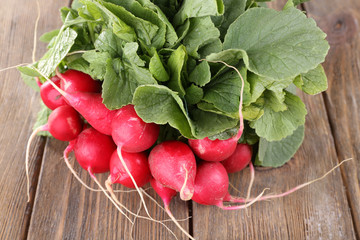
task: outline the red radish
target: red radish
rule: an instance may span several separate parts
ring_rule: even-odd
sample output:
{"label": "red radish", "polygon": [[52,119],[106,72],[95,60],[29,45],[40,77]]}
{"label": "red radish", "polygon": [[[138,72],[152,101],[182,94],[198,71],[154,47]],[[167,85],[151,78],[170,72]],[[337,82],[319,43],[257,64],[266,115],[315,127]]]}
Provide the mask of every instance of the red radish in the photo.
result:
{"label": "red radish", "polygon": [[[40,85],[40,95],[43,102],[49,109],[53,110],[60,106],[67,105],[67,104],[63,96],[48,82],[41,84],[38,80],[38,84]],[[61,79],[56,76],[55,76],[50,79],[59,87],[60,87],[60,80]]]}
{"label": "red radish", "polygon": [[66,92],[57,86],[39,71],[38,72],[66,99],[68,103],[80,113],[89,123],[93,127],[101,133],[108,135],[111,135],[111,123],[117,111],[118,110],[109,110],[102,102],[102,98],[100,93],[75,92]]}
{"label": "red radish", "polygon": [[[122,156],[128,168],[136,182],[139,187],[141,187],[147,183],[148,183],[151,177],[148,161],[146,154],[142,152],[140,153],[129,153],[122,150]],[[120,160],[116,150],[115,150],[111,156],[110,165],[110,175],[108,180],[110,185],[114,183],[119,183],[127,187],[131,188],[135,188],[134,184],[124,168]]]}
{"label": "red radish", "polygon": [[245,208],[249,206],[258,200],[262,195],[262,194],[249,203],[244,205],[234,206],[224,206],[223,202],[228,200],[228,196],[230,196],[228,192],[229,181],[228,176],[226,170],[221,163],[217,162],[202,162],[198,167],[196,175],[195,184],[195,190],[193,195],[192,200],[198,203],[205,205],[214,205],[219,207],[225,210],[233,210]]}
{"label": "red radish", "polygon": [[191,150],[185,143],[178,141],[166,141],[154,147],[150,153],[149,158],[149,163],[151,172],[153,177],[162,184],[179,192],[180,192],[180,198],[183,200],[189,200],[192,198],[194,190],[194,183],[196,172],[196,164],[195,157]]}
{"label": "red radish", "polygon": [[48,126],[50,134],[55,138],[62,141],[70,141],[74,139],[79,135],[83,128],[83,121],[78,113],[75,109],[68,105],[64,105],[57,108],[50,114],[48,121]]}
{"label": "red radish", "polygon": [[74,153],[77,160],[81,167],[86,170],[95,173],[101,173],[108,172],[110,165],[110,161],[112,154],[116,149],[116,146],[110,136],[105,135],[90,127],[82,131],[76,139],[69,144],[73,146]]}
{"label": "red radish", "polygon": [[133,105],[127,105],[118,110],[118,111],[112,122],[112,132],[111,134],[117,146],[121,146],[124,151],[129,152],[141,152],[146,150],[150,148],[156,141],[158,137],[160,128],[159,126],[153,123],[145,123],[136,113]]}
{"label": "red radish", "polygon": [[70,106],[66,105],[57,108],[49,115],[48,123],[35,129],[31,135],[28,141],[26,151],[26,158],[25,162],[26,166],[27,186],[28,201],[30,201],[30,197],[29,193],[30,189],[29,182],[29,167],[28,167],[30,147],[32,141],[38,132],[43,131],[49,131],[53,136],[59,140],[66,141],[70,141],[76,138],[80,133],[83,127],[83,122],[78,113]]}
{"label": "red radish", "polygon": [[239,171],[243,169],[250,163],[252,156],[252,150],[250,145],[246,144],[237,144],[237,146],[235,152],[228,158],[221,162],[225,168],[228,174],[229,173],[234,173]]}
{"label": "red radish", "polygon": [[221,140],[217,139],[215,140],[211,140],[207,137],[203,139],[189,139],[189,144],[191,148],[194,152],[194,154],[203,160],[210,161],[222,161],[231,156],[234,152],[236,148],[237,144],[237,138],[232,138],[225,140]]}
{"label": "red radish", "polygon": [[56,71],[57,75],[61,80],[61,89],[62,89],[66,92],[85,92],[100,93],[101,89],[101,83],[91,78],[91,76],[82,72],[75,70],[70,69],[63,73],[58,73],[60,72]]}

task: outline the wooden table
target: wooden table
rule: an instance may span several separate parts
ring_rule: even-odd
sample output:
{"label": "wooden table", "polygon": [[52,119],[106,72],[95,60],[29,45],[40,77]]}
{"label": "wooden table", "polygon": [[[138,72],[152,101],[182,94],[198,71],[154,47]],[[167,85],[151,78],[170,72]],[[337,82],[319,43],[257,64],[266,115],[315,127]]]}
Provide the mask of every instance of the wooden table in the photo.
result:
{"label": "wooden table", "polygon": [[[257,203],[245,211],[223,211],[215,207],[203,206],[189,202],[182,202],[177,197],[170,206],[178,220],[190,216],[188,220],[182,221],[181,225],[198,239],[359,239],[360,229],[360,170],[359,166],[360,148],[360,0],[314,0],[301,6],[318,24],[327,33],[331,48],[324,65],[329,81],[329,89],[325,93],[315,96],[300,95],[306,104],[309,112],[306,121],[306,135],[304,143],[293,159],[283,167],[276,169],[257,169],[253,193],[259,193],[264,187],[270,187],[272,192],[280,192],[320,176],[343,159],[352,158],[355,160],[345,164],[325,179],[284,198]],[[33,144],[31,152],[31,202],[27,203],[25,168],[25,147],[40,106],[39,95],[24,84],[16,69],[0,72],[0,195],[0,239],[130,239],[130,232],[135,239],[175,239],[161,224],[139,219],[133,228],[102,193],[88,191],[77,182],[67,168],[62,159],[62,152],[67,144],[56,140],[37,137]],[[2,31],[0,38],[0,69],[10,66],[32,61],[34,23],[36,18],[36,1],[3,0],[0,10],[0,24]],[[37,38],[43,33],[60,26],[59,14],[58,10],[61,6],[68,5],[70,1],[40,0],[41,14]],[[241,193],[231,191],[237,195],[243,195],[248,183],[249,175],[246,170],[239,174],[231,175],[230,180]],[[120,200],[136,213],[140,202],[137,193],[119,194]],[[166,214],[152,202],[147,199],[147,205],[152,215],[158,219],[167,219]],[[88,184],[95,187],[89,176],[74,163],[75,169]],[[169,221],[167,224],[181,240],[187,238]],[[45,44],[38,44],[36,57],[39,58],[46,50]],[[278,1],[270,5],[279,9],[285,1]],[[100,177],[101,183],[106,180],[106,175]],[[151,195],[156,196],[152,190],[147,190]]]}

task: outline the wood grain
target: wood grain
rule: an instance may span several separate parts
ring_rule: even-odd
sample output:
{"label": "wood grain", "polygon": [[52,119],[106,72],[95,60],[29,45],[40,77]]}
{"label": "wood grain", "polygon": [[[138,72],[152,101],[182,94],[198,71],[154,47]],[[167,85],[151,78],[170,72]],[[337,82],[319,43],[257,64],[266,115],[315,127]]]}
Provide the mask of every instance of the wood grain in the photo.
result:
{"label": "wood grain", "polygon": [[[322,181],[313,184],[306,188],[280,199],[276,199],[266,202],[259,202],[244,211],[225,212],[215,207],[201,206],[195,203],[193,208],[194,236],[198,239],[356,239],[351,215],[343,186],[340,170],[338,168],[335,172]],[[253,195],[259,194],[265,187],[270,187],[272,193],[279,193],[320,176],[337,163],[337,157],[324,103],[321,95],[315,96],[307,96],[300,94],[306,105],[309,113],[306,120],[306,135],[304,143],[293,159],[283,167],[276,169],[257,169],[255,186],[252,191]],[[230,180],[241,192],[231,191],[232,195],[245,196],[249,178],[248,168],[244,172],[230,176]],[[272,6],[279,9],[284,5],[278,1]]]}
{"label": "wood grain", "polygon": [[[0,141],[0,239],[24,239],[26,236],[32,210],[33,202],[27,203],[25,169],[25,147],[33,125],[36,118],[36,114],[39,109],[39,95],[23,83],[17,70],[12,69],[0,72],[0,131],[1,129]],[[34,1],[16,1],[6,0],[1,2],[0,15],[0,20],[2,32],[0,36],[0,69],[31,61],[33,42],[34,23],[36,18],[36,5]],[[44,138],[36,138],[33,143],[31,154],[30,172],[31,174],[31,196],[34,197],[37,184],[38,174],[45,142]],[[43,24],[39,26],[39,31],[43,32],[54,27],[56,22],[52,20],[52,13],[50,10],[47,15],[43,17]],[[43,52],[45,49],[45,45],[40,45],[38,49]]]}
{"label": "wood grain", "polygon": [[[130,239],[131,225],[117,210],[105,196],[102,192],[92,192],[84,188],[70,173],[62,159],[62,150],[66,148],[66,144],[53,139],[51,139],[46,146],[45,154],[31,223],[28,236],[28,239]],[[147,220],[137,220],[133,230],[132,238],[137,239],[176,239],[164,227],[157,223],[150,222]],[[135,192],[130,193],[118,193],[119,200],[132,211],[136,213],[140,202],[138,194]],[[186,204],[178,199],[175,199],[172,208],[175,216],[180,219],[186,218],[188,213]],[[146,203],[151,215],[157,219],[164,220],[168,218],[166,214],[152,202],[146,199]],[[78,164],[74,164],[76,171],[80,173],[81,178],[89,185],[94,188],[98,188],[86,172],[79,167]],[[167,222],[167,226],[174,231],[175,234],[180,240],[185,238],[172,222]],[[104,183],[108,175],[104,174],[99,175],[99,182]],[[188,227],[188,221],[180,222],[186,230]],[[148,190],[149,193],[154,196],[153,192]],[[139,213],[145,215],[144,210]],[[160,198],[156,200],[160,203]]]}
{"label": "wood grain", "polygon": [[331,1],[329,8],[324,8],[324,5],[328,5],[329,1],[321,0],[309,2],[305,4],[305,8],[308,14],[316,20],[321,28],[328,34],[327,38],[331,47],[326,61],[324,67],[328,77],[329,85],[329,90],[324,93],[325,103],[331,126],[339,161],[353,157],[354,161],[350,162],[342,167],[342,173],[358,238],[360,234],[360,130],[360,41],[360,2],[355,0]]}

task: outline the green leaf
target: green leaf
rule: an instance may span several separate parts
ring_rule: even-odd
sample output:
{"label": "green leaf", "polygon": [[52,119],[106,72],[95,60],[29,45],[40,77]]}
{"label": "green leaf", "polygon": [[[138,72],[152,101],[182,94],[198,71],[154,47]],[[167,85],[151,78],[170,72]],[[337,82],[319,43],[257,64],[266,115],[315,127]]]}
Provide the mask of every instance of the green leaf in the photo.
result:
{"label": "green leaf", "polygon": [[184,23],[186,19],[190,18],[194,18],[206,16],[213,16],[222,15],[224,12],[224,5],[222,0],[184,0],[182,5],[180,9],[176,14],[174,17],[173,22],[174,26],[176,26],[180,25]]}
{"label": "green leaf", "polygon": [[167,47],[171,47],[174,46],[178,38],[178,37],[175,30],[174,29],[173,25],[171,24],[166,16],[163,12],[158,5],[156,5],[149,0],[138,0],[143,6],[147,7],[155,12],[157,12],[156,13],[161,21],[166,25],[166,45]]}
{"label": "green leaf", "polygon": [[186,48],[182,45],[177,48],[177,50],[173,52],[168,60],[167,64],[169,69],[170,75],[170,80],[168,83],[168,87],[173,90],[179,93],[179,94],[182,98],[185,94],[185,91],[182,85],[181,74],[183,68],[187,59],[187,57]]}
{"label": "green leaf", "polygon": [[238,49],[228,49],[217,53],[213,53],[207,56],[206,59],[206,60],[211,61],[221,61],[225,62],[230,65],[237,65],[241,59],[243,60],[246,65],[249,65],[249,60],[247,54],[244,50]]}
{"label": "green leaf", "polygon": [[317,27],[313,19],[309,19],[299,10],[292,8],[279,12],[273,9],[259,8],[252,8],[244,13],[231,24],[225,37],[224,44],[224,49],[240,49],[245,50],[250,61],[244,61],[249,70],[260,75],[269,77],[275,79],[280,79],[293,78],[301,73],[306,72],[314,68],[324,60],[330,46],[325,39],[326,34]]}
{"label": "green leaf", "polygon": [[265,101],[264,97],[260,97],[254,102],[249,105],[243,107],[242,109],[243,117],[245,120],[254,121],[262,117],[264,113]]}
{"label": "green leaf", "polygon": [[96,52],[94,49],[93,51],[89,51],[85,52],[82,56],[88,63],[89,61],[89,67],[88,74],[90,74],[93,79],[96,79],[103,80],[105,76],[106,70],[107,60],[111,57],[109,53],[105,52]]}
{"label": "green leaf", "polygon": [[118,109],[125,105],[132,103],[133,95],[137,87],[141,85],[150,84],[157,84],[156,80],[152,76],[150,72],[145,68],[139,67],[144,64],[136,53],[137,47],[138,47],[137,43],[133,42],[134,43],[128,43],[124,46],[122,59],[108,59],[106,68],[106,72],[103,85],[103,91],[102,93],[103,101],[107,108],[112,109]]}
{"label": "green leaf", "polygon": [[193,121],[193,125],[195,130],[195,134],[194,135],[197,139],[201,139],[210,136],[214,136],[212,135],[218,134],[228,129],[230,129],[236,126],[239,122],[239,120],[237,119],[230,118],[226,116],[210,112],[203,111],[195,108],[190,111],[190,115]]}
{"label": "green leaf", "polygon": [[135,109],[137,113],[142,120],[146,122],[153,122],[157,124],[165,124],[167,123],[174,128],[178,129],[183,136],[187,138],[194,138],[192,131],[192,120],[188,116],[183,103],[181,99],[177,93],[164,86],[147,85],[143,86],[139,86],[136,90],[134,94],[133,103],[135,105]]}
{"label": "green leaf", "polygon": [[198,104],[197,102],[197,107],[201,110],[208,112],[215,113],[221,115],[222,115],[235,119],[239,119],[239,115],[238,112],[234,113],[227,113],[220,110],[214,106],[214,104],[206,102],[199,102]]}
{"label": "green leaf", "polygon": [[[239,75],[232,69],[225,73],[214,79],[208,84],[204,87],[204,96],[203,100],[214,105],[218,109],[222,111],[227,113],[234,114],[238,113],[240,101],[240,96],[241,88],[242,84]],[[244,93],[243,91],[244,102],[249,96],[250,87],[246,80],[246,67],[242,67],[238,69],[243,77],[245,85],[244,86]]]}
{"label": "green leaf", "polygon": [[169,80],[169,75],[166,70],[159,56],[156,51],[155,51],[154,55],[151,57],[149,65],[149,70],[156,79],[161,82],[165,82]]}
{"label": "green leaf", "polygon": [[55,37],[59,34],[60,29],[56,29],[49,32],[45,33],[44,34],[40,36],[39,40],[45,43],[48,43]]}
{"label": "green leaf", "polygon": [[108,28],[112,29],[115,35],[121,39],[128,42],[132,42],[137,40],[137,38],[134,29],[128,25],[107,8],[100,2],[89,0],[81,0],[81,1],[86,7],[88,11],[92,15],[94,19],[103,19],[106,23],[108,27]]}
{"label": "green leaf", "polygon": [[[223,18],[219,27],[218,25],[219,32],[220,30],[221,39],[224,39],[224,37],[231,23],[233,23],[239,16],[245,12],[246,2],[246,0],[223,0],[225,9],[224,14],[220,17],[224,17]],[[219,17],[214,17],[217,18]]]}
{"label": "green leaf", "polygon": [[[117,1],[115,5],[111,0],[106,0],[109,2],[103,2],[103,5],[113,13],[120,19],[130,26],[135,30],[137,37],[143,41],[146,45],[153,46],[156,48],[163,46],[165,39],[166,26],[158,19],[156,14],[149,10],[144,8],[137,2],[133,0],[127,0]],[[156,21],[155,18],[157,18],[157,23],[162,26],[159,32],[159,26],[150,22],[149,19]]]}
{"label": "green leaf", "polygon": [[112,29],[105,29],[107,30],[102,31],[94,43],[95,48],[100,51],[102,52],[106,52],[111,55],[112,59],[116,57],[121,56],[122,52],[122,50],[123,40],[119,39],[113,32]]}
{"label": "green leaf", "polygon": [[198,53],[201,59],[203,59],[205,58],[212,53],[217,53],[221,51],[222,51],[222,43],[220,39],[218,38],[213,41],[203,46],[198,49]]}
{"label": "green leaf", "polygon": [[194,18],[190,19],[190,27],[186,35],[183,40],[183,43],[186,47],[189,55],[193,56],[194,57],[199,57],[199,54],[197,52],[200,47],[205,46],[205,45],[214,41],[218,38],[219,38],[220,34],[219,30],[216,28],[210,18],[211,17],[202,17],[200,18]]}
{"label": "green leaf", "polygon": [[311,70],[307,73],[301,74],[294,80],[294,83],[297,87],[303,91],[308,94],[314,95],[320,93],[324,91],[328,88],[327,79],[325,72],[322,66],[318,65],[315,69]]}
{"label": "green leaf", "polygon": [[203,89],[193,84],[192,84],[186,89],[186,93],[185,97],[187,104],[194,105],[192,104],[197,104],[203,97]]}
{"label": "green leaf", "polygon": [[119,59],[108,59],[106,66],[106,73],[104,79],[102,95],[103,101],[107,108],[112,109],[118,109],[132,102],[133,93],[139,84],[135,82],[125,78],[125,67],[123,62]]}
{"label": "green leaf", "polygon": [[55,71],[56,68],[60,63],[66,56],[70,50],[75,41],[75,39],[77,35],[76,31],[75,31],[70,28],[66,28],[64,31],[60,32],[58,36],[56,38],[55,43],[42,58],[39,62],[38,65],[38,69],[46,76],[48,76]]}
{"label": "green leaf", "polygon": [[288,92],[287,92],[285,96],[285,103],[287,106],[287,110],[279,112],[276,112],[266,105],[265,104],[264,113],[262,117],[250,123],[250,127],[255,128],[257,134],[262,137],[269,141],[278,141],[292,134],[300,125],[304,125],[305,121],[305,116],[307,113],[304,103],[302,102],[300,98]]}
{"label": "green leaf", "polygon": [[[37,128],[46,124],[47,124],[50,113],[51,115],[52,110],[51,110],[45,106],[45,105],[42,101],[41,104],[41,110],[38,112],[36,121],[33,127],[33,130],[37,129]],[[42,131],[37,134],[41,136],[46,136],[51,137],[52,135],[47,131]]]}
{"label": "green leaf", "polygon": [[25,83],[26,84],[39,93],[40,89],[34,77],[30,76],[27,75],[21,72],[20,71],[21,77]]}
{"label": "green leaf", "polygon": [[188,81],[191,82],[192,82],[201,87],[205,86],[209,81],[210,83],[211,76],[210,67],[208,63],[209,62],[203,61],[201,63],[197,65],[191,73],[190,73]]}
{"label": "green leaf", "polygon": [[258,154],[258,160],[256,161],[256,165],[260,165],[266,167],[280,167],[291,159],[294,155],[300,146],[303,141],[304,137],[304,125],[300,125],[293,133],[293,134],[279,141],[274,141],[270,142],[263,138],[260,138]]}

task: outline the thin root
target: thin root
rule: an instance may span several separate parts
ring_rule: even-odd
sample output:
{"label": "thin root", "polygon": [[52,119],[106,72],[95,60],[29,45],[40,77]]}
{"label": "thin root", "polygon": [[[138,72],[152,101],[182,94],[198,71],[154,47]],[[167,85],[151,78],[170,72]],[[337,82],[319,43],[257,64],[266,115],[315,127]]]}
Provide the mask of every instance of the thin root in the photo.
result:
{"label": "thin root", "polygon": [[268,190],[267,188],[265,189],[255,198],[250,202],[243,205],[235,206],[226,206],[222,205],[222,202],[221,205],[219,205],[217,206],[225,210],[232,210],[245,209],[252,205],[253,204],[258,201],[260,201],[261,198],[266,190]]}
{"label": "thin root", "polygon": [[35,129],[30,136],[28,141],[27,144],[26,151],[25,166],[27,182],[27,194],[28,200],[26,201],[30,202],[30,185],[29,168],[29,159],[30,149],[32,141],[39,132],[43,131],[47,131],[48,125],[46,124]]}
{"label": "thin root", "polygon": [[131,224],[135,224],[134,223],[123,211],[114,201],[108,194],[101,184],[99,182],[96,177],[93,173],[90,167],[88,170],[88,171],[90,175],[106,196],[114,205],[121,213],[122,214],[129,220]]}
{"label": "thin root", "polygon": [[[353,160],[354,159],[350,158],[342,161],[335,166],[327,172],[322,176],[313,180],[310,181],[297,186],[285,192],[280,194],[268,195],[260,198],[259,201],[268,200],[268,199],[277,198],[283,197],[288,195],[309,185],[315,182],[319,181],[323,179],[337,168],[347,161]],[[252,200],[252,199],[235,198],[231,200],[234,202],[244,203],[244,202]]]}
{"label": "thin root", "polygon": [[[166,222],[154,219],[148,214],[149,217],[147,217],[137,214],[134,213],[124,206],[117,198],[112,188],[111,176],[109,176],[109,178],[105,181],[105,185],[107,189],[107,190],[110,194],[112,199],[121,207],[125,209],[128,213],[136,217],[135,218],[135,219],[138,218],[152,221],[158,223],[159,223],[165,227],[173,236],[177,239],[176,235],[162,222]],[[142,203],[144,202],[142,201],[141,201]]]}

